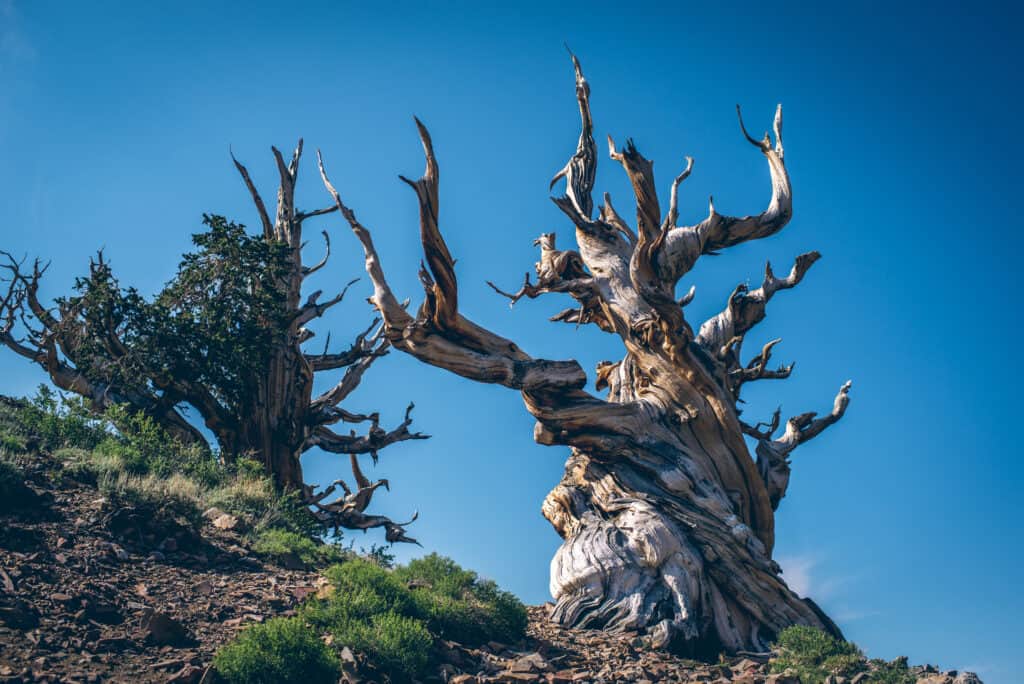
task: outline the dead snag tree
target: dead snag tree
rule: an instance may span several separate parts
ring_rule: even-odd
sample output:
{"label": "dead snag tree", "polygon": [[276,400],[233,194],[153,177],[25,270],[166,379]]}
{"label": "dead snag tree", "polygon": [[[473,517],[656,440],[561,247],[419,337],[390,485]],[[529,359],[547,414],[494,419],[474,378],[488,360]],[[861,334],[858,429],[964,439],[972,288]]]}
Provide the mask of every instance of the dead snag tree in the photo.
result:
{"label": "dead snag tree", "polygon": [[[607,194],[595,217],[592,195],[597,161],[588,84],[573,57],[582,130],[576,152],[551,183],[564,179],[567,191],[553,201],[573,222],[579,251],[557,249],[553,233],[541,236],[535,283],[528,277],[518,293],[503,293],[513,301],[553,293],[569,294],[578,304],[552,320],[595,326],[622,339],[625,358],[597,366],[595,388],[609,390],[605,400],[584,391],[587,377],[577,362],[532,358],[513,342],[473,323],[460,313],[454,260],[439,230],[438,164],[427,128],[416,120],[427,161],[424,176],[409,183],[419,199],[421,241],[426,265],[419,270],[426,297],[415,316],[408,313],[390,289],[370,233],[341,199],[321,166],[324,183],[365,250],[366,268],[374,286],[372,301],[384,322],[385,336],[393,346],[427,363],[476,381],[500,384],[520,391],[530,413],[537,419],[533,437],[538,443],[572,447],[563,479],[546,498],[541,511],[565,541],[551,563],[551,591],[557,602],[552,618],[568,626],[642,631],[652,646],[676,645],[693,653],[765,649],[780,629],[797,623],[839,632],[814,604],[788,589],[773,558],[774,512],[788,485],[790,451],[843,416],[850,384],[842,385],[830,415],[801,414],[789,420],[781,437],[775,438],[779,420],[753,426],[742,421],[737,405],[744,384],[762,379],[787,377],[792,367],[769,368],[774,341],[744,364],[741,349],[745,334],[764,317],[767,303],[777,291],[796,286],[819,255],[800,255],[786,277],[777,277],[769,265],[759,289],[736,288],[722,312],[694,329],[682,313],[693,292],[677,300],[675,286],[701,256],[779,232],[791,217],[791,187],[784,161],[781,108],[774,120],[775,140],[747,138],[768,160],[772,184],[772,199],[763,213],[739,218],[719,214],[713,205],[706,219],[692,226],[678,226],[677,189],[692,169],[692,159],[672,182],[667,213],[661,210],[650,161],[629,140],[622,150],[609,140],[609,156],[623,166],[635,192],[637,222],[633,227],[615,211]],[[756,461],[750,456],[743,434],[757,438]]]}
{"label": "dead snag tree", "polygon": [[[91,261],[88,275],[77,280],[74,294],[46,306],[37,293],[46,268],[37,261],[30,266],[5,253],[7,289],[0,303],[0,339],[10,349],[42,367],[57,387],[84,396],[98,412],[118,403],[149,416],[170,435],[189,443],[206,443],[204,436],[186,417],[185,410],[194,409],[215,438],[221,457],[228,461],[244,454],[261,460],[281,488],[301,491],[327,525],[356,528],[385,527],[390,541],[406,541],[401,526],[384,517],[363,514],[373,493],[355,464],[358,493],[324,504],[333,487],[317,495],[303,480],[300,456],[315,447],[338,454],[372,454],[395,442],[426,437],[411,430],[411,403],[402,422],[390,431],[380,427],[379,413],[353,413],[341,407],[372,363],[388,352],[390,343],[375,319],[347,350],[331,352],[329,335],[319,354],[302,349],[314,335],[309,325],[342,300],[349,285],[324,300],[320,289],[302,297],[303,284],[327,264],[332,245],[325,230],[325,256],[312,266],[302,263],[303,228],[307,220],[336,211],[336,206],[302,212],[293,202],[303,144],[301,140],[289,160],[272,147],[280,180],[275,213],[270,215],[245,166],[233,160],[256,207],[262,230],[257,236],[217,215],[203,217],[207,230],[192,237],[197,249],[185,255],[174,278],[151,300],[120,286],[103,254]],[[338,382],[322,394],[314,395],[314,375],[345,369]],[[340,423],[369,425],[364,434],[334,428]]]}

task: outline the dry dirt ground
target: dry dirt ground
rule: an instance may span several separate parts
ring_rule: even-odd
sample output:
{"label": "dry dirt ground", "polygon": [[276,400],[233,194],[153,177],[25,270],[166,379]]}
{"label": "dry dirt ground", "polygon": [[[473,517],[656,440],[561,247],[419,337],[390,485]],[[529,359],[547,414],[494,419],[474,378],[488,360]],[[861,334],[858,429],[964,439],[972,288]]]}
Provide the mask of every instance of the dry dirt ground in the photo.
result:
{"label": "dry dirt ground", "polygon": [[[323,583],[314,570],[286,568],[259,558],[247,549],[243,535],[207,524],[199,535],[187,530],[153,530],[125,509],[114,511],[94,487],[65,478],[54,487],[54,470],[42,466],[29,474],[30,504],[0,518],[0,682],[214,682],[218,678],[208,667],[217,648],[248,624],[290,613]],[[468,649],[452,642],[439,642],[434,657],[434,673],[423,681],[465,684],[472,682],[714,682],[787,684],[797,680],[767,673],[767,656],[754,654],[717,664],[704,664],[640,648],[637,639],[586,630],[565,630],[547,621],[549,606],[531,607],[527,639],[517,644],[491,643],[480,649]],[[382,681],[360,657],[344,650],[346,682]],[[931,670],[920,675],[932,684],[952,683],[956,677]]]}

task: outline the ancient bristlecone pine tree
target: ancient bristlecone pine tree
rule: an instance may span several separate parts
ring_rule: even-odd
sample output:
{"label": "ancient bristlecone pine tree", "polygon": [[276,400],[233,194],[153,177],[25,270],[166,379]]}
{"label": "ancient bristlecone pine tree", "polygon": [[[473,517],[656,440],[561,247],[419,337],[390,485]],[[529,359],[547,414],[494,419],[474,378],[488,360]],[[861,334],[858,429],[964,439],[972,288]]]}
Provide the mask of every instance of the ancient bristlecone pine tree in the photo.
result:
{"label": "ancient bristlecone pine tree", "polygon": [[[205,217],[209,232],[194,236],[198,250],[185,256],[176,276],[151,302],[144,299],[133,289],[122,290],[102,254],[90,263],[90,275],[79,279],[74,296],[58,299],[53,309],[43,304],[37,293],[45,268],[37,261],[29,268],[8,254],[2,267],[8,287],[0,300],[0,342],[43,368],[57,387],[83,396],[97,412],[119,404],[146,415],[169,434],[186,443],[206,444],[206,439],[186,417],[185,410],[192,407],[215,438],[221,458],[229,462],[240,455],[260,459],[281,489],[299,490],[325,525],[355,529],[385,528],[387,541],[409,541],[400,522],[364,513],[375,490],[388,480],[370,483],[359,470],[356,454],[370,454],[376,462],[378,451],[395,442],[426,437],[410,430],[412,404],[406,409],[404,421],[390,431],[379,426],[379,413],[351,413],[339,405],[358,387],[366,370],[391,346],[375,320],[346,351],[329,352],[330,335],[318,354],[302,348],[314,335],[309,325],[342,300],[348,287],[324,301],[319,289],[303,298],[303,284],[329,262],[330,243],[325,230],[326,254],[316,265],[303,264],[303,227],[306,220],[336,211],[336,206],[305,212],[293,203],[303,145],[301,139],[289,161],[272,147],[280,180],[275,213],[271,217],[245,166],[234,162],[256,207],[262,229],[257,236],[220,217]],[[350,456],[356,491],[339,479],[319,494],[303,480],[300,457],[312,448]],[[343,370],[340,380],[320,395],[314,393],[314,374]],[[334,429],[338,423],[369,424],[365,434]],[[345,495],[328,503],[326,499],[340,485]]]}
{"label": "ancient bristlecone pine tree", "polygon": [[[551,590],[556,601],[552,618],[568,626],[642,631],[653,646],[676,645],[695,653],[765,649],[778,630],[797,623],[839,632],[813,603],[788,589],[773,558],[774,511],[788,488],[790,451],[842,417],[848,402],[849,382],[840,389],[831,413],[821,418],[810,412],[791,418],[777,438],[778,420],[752,426],[742,421],[736,406],[744,383],[787,376],[791,368],[768,369],[773,342],[744,364],[742,354],[743,335],[764,318],[767,301],[779,290],[796,286],[819,255],[813,252],[799,256],[788,274],[780,278],[767,266],[762,286],[752,291],[741,285],[732,293],[724,310],[694,330],[682,313],[692,294],[676,300],[676,285],[702,255],[779,232],[791,217],[791,187],[784,161],[781,108],[774,120],[775,141],[745,137],[768,159],[773,197],[763,214],[738,218],[719,214],[712,205],[709,216],[694,226],[677,226],[677,188],[689,173],[693,162],[672,182],[668,211],[662,214],[650,162],[630,142],[620,151],[609,138],[610,157],[622,165],[634,188],[637,216],[635,230],[615,211],[607,194],[595,217],[592,195],[597,162],[587,80],[573,58],[582,131],[576,152],[551,183],[565,179],[566,193],[553,201],[573,222],[579,251],[557,251],[553,234],[541,235],[536,282],[527,281],[511,300],[555,292],[571,295],[579,305],[554,317],[556,321],[593,325],[622,339],[625,358],[598,365],[596,388],[609,390],[606,400],[585,392],[586,374],[577,362],[533,359],[513,342],[478,326],[460,314],[454,260],[439,230],[438,164],[427,129],[417,120],[426,158],[426,172],[418,181],[404,180],[415,190],[420,206],[420,233],[426,264],[419,274],[427,296],[415,316],[407,312],[389,286],[371,235],[342,201],[320,164],[325,185],[363,246],[374,293],[371,301],[385,322],[385,336],[395,348],[464,377],[518,389],[536,422],[533,438],[541,444],[571,446],[564,477],[543,502],[543,513],[564,540],[551,565]],[[743,434],[757,439],[756,460],[750,456]]]}

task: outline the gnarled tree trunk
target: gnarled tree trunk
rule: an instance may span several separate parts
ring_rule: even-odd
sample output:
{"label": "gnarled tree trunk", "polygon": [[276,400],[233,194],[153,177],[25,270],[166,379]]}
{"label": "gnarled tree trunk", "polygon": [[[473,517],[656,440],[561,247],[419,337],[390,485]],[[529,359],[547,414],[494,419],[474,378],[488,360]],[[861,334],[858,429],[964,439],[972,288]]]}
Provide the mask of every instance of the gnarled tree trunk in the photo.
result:
{"label": "gnarled tree trunk", "polygon": [[[792,367],[767,368],[774,341],[745,365],[740,360],[744,334],[765,316],[765,304],[778,290],[796,286],[818,254],[801,255],[787,277],[777,278],[769,266],[760,289],[736,288],[723,311],[694,331],[682,313],[693,291],[677,301],[674,288],[701,255],[778,232],[791,217],[791,189],[783,155],[781,107],[775,118],[775,141],[749,139],[769,161],[773,191],[769,207],[760,215],[737,218],[719,214],[712,204],[708,218],[693,226],[677,226],[677,188],[692,169],[692,159],[672,184],[668,212],[662,215],[651,166],[630,141],[620,153],[609,138],[610,158],[621,163],[633,184],[637,213],[635,230],[614,210],[607,195],[595,218],[592,196],[597,160],[587,83],[574,56],[582,131],[576,152],[551,183],[565,178],[566,194],[553,200],[574,224],[579,251],[558,251],[553,234],[541,235],[537,279],[513,294],[497,291],[513,300],[549,293],[570,294],[578,303],[551,320],[593,325],[622,339],[624,358],[597,366],[597,390],[609,389],[604,401],[583,390],[587,376],[576,362],[533,359],[512,342],[476,325],[459,314],[455,265],[438,227],[438,167],[428,132],[417,119],[428,165],[422,179],[408,182],[418,194],[426,268],[420,269],[426,297],[416,316],[408,314],[391,291],[369,232],[343,203],[320,164],[325,184],[362,244],[375,293],[371,301],[384,319],[385,335],[395,348],[468,378],[518,389],[536,422],[534,437],[538,443],[572,447],[563,479],[543,502],[543,513],[564,540],[551,565],[551,591],[557,602],[553,617],[564,625],[642,631],[653,646],[677,645],[693,653],[764,649],[779,630],[795,623],[839,631],[812,602],[799,597],[787,587],[773,558],[774,512],[788,485],[790,450],[840,418],[846,408],[849,383],[842,387],[829,416],[801,415],[788,420],[783,436],[773,439],[779,421],[751,426],[741,421],[736,401],[745,382],[787,376]],[[758,439],[757,462],[749,454],[743,433]]]}

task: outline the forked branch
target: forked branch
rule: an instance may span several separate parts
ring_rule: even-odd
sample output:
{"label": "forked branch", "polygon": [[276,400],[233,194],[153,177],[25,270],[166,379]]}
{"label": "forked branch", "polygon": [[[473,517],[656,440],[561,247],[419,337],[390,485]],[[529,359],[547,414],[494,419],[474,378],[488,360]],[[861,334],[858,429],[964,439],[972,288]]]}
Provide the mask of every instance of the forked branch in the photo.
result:
{"label": "forked branch", "polygon": [[[360,468],[355,454],[350,454],[350,460],[356,487],[354,493],[341,478],[317,494],[312,486],[305,487],[304,503],[313,507],[314,513],[326,527],[364,530],[381,527],[385,527],[385,538],[390,543],[401,542],[419,544],[417,540],[407,536],[404,527],[415,521],[419,517],[416,512],[408,522],[396,523],[386,516],[368,515],[364,512],[370,504],[374,493],[380,486],[389,489],[389,480],[382,479],[372,483],[364,476]],[[339,485],[345,493],[333,501],[326,503],[322,502],[335,491]]]}
{"label": "forked branch", "polygon": [[777,439],[771,438],[779,424],[779,411],[776,412],[767,430],[760,430],[762,424],[752,427],[744,425],[744,431],[758,440],[756,448],[758,470],[767,489],[773,509],[777,508],[787,491],[790,475],[789,454],[798,446],[813,438],[842,418],[849,403],[849,391],[852,385],[851,380],[843,384],[835,398],[832,411],[825,416],[819,418],[815,412],[804,413],[793,417],[788,420],[783,434]]}
{"label": "forked branch", "polygon": [[761,214],[736,217],[722,215],[716,211],[713,202],[709,202],[709,216],[696,225],[670,228],[665,240],[665,247],[658,257],[658,271],[662,278],[673,284],[690,270],[701,255],[715,253],[719,250],[751,240],[767,237],[780,231],[792,217],[792,190],[788,173],[784,161],[784,151],[782,133],[782,105],[777,107],[773,125],[775,136],[774,146],[767,132],[762,140],[756,140],[747,133],[737,104],[737,113],[743,136],[763,153],[768,161],[772,187],[772,195],[767,208]]}

